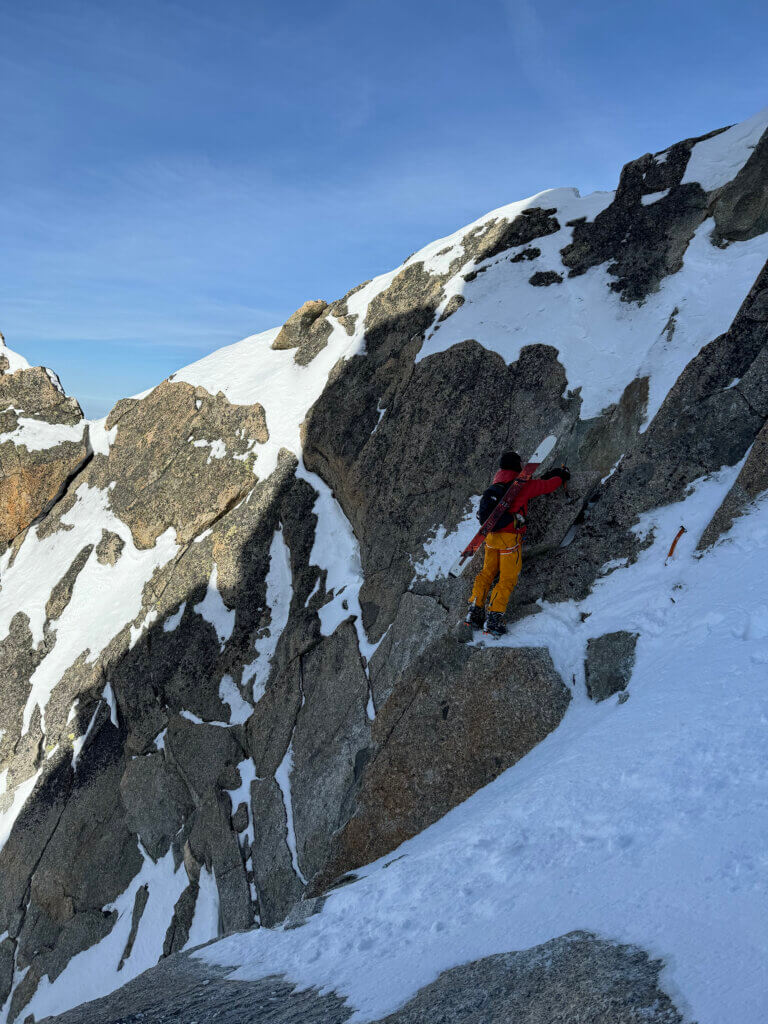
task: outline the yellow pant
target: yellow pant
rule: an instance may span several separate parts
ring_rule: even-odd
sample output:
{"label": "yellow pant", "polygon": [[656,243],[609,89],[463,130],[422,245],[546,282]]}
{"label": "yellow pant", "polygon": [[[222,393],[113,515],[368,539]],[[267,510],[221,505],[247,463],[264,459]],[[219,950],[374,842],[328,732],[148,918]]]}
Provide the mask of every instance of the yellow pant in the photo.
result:
{"label": "yellow pant", "polygon": [[490,532],[486,538],[483,570],[476,576],[469,603],[484,606],[487,595],[497,575],[499,579],[491,595],[489,611],[505,613],[512,592],[517,582],[522,566],[522,538],[519,533],[507,532]]}

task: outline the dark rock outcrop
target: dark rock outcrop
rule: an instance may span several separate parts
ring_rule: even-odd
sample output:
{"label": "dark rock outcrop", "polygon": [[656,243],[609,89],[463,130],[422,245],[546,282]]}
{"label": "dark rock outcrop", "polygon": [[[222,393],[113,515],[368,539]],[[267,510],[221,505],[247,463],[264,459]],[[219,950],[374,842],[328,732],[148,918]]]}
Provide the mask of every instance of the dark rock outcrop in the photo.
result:
{"label": "dark rock outcrop", "polygon": [[768,490],[768,420],[755,440],[748,456],[736,480],[698,542],[698,550],[704,550],[716,542],[723,534],[729,530],[736,518],[744,513],[753,502]]}
{"label": "dark rock outcrop", "polygon": [[[591,222],[573,223],[573,241],[561,251],[563,264],[570,269],[570,276],[582,274],[591,267],[610,261],[608,272],[617,279],[610,286],[628,301],[640,301],[657,289],[662,278],[679,271],[687,247],[696,229],[708,215],[708,196],[697,182],[681,184],[694,144],[712,137],[715,133],[677,143],[665,152],[662,161],[649,153],[623,167],[618,188],[612,203]],[[647,205],[642,204],[642,196],[665,193],[660,199]]]}
{"label": "dark rock outcrop", "polygon": [[[550,1024],[559,1020],[595,1024],[682,1024],[683,1018],[659,982],[663,961],[652,959],[638,947],[610,942],[585,932],[573,932],[527,950],[491,956],[447,970],[405,1003],[403,1007],[373,1024],[466,1024],[472,1022],[487,1024]],[[114,1024],[141,1020],[145,1024],[168,1024],[172,1021],[194,1020],[201,1024],[345,1024],[353,1010],[333,992],[322,995],[312,989],[297,991],[290,982],[272,976],[256,982],[229,981],[224,969],[212,967],[187,953],[161,963],[116,993],[54,1018],[47,1018],[40,1024]]]}
{"label": "dark rock outcrop", "polygon": [[587,693],[592,700],[601,701],[618,692],[626,690],[629,683],[634,665],[636,644],[639,634],[621,630],[588,640],[585,667]]}
{"label": "dark rock outcrop", "polygon": [[540,271],[533,274],[529,280],[530,285],[537,287],[547,287],[553,284],[559,284],[563,282],[563,277],[555,271]]}
{"label": "dark rock outcrop", "polygon": [[744,166],[734,178],[720,190],[713,204],[713,214],[715,222],[715,238],[720,241],[746,240],[768,231],[768,134],[764,134]]}
{"label": "dark rock outcrop", "polygon": [[[328,304],[322,300],[308,300],[294,313],[289,318],[283,326],[272,344],[273,349],[280,350],[298,348],[304,339],[306,334],[315,326],[317,321],[327,310]],[[327,332],[330,333],[330,326]]]}

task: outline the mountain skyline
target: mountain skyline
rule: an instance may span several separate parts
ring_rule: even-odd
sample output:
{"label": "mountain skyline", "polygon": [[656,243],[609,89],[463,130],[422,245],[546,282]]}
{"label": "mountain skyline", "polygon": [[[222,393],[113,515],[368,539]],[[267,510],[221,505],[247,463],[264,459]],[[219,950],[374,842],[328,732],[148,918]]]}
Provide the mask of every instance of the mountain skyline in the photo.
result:
{"label": "mountain skyline", "polygon": [[[550,186],[576,186],[584,194],[614,186],[619,167],[632,156],[752,115],[765,103],[757,67],[768,18],[761,5],[740,5],[739,32],[733,32],[733,12],[714,4],[646,5],[640,20],[630,8],[615,7],[609,20],[600,4],[553,4],[545,11],[524,0],[490,3],[468,16],[460,3],[333,4],[324,6],[233,3],[215,15],[199,0],[134,4],[129,11],[70,0],[1,12],[4,155],[0,175],[5,201],[0,219],[5,245],[0,290],[0,331],[31,362],[54,366],[90,417],[104,415],[118,398],[142,391],[178,368],[227,343],[282,323],[306,299],[334,300],[361,279],[386,271],[415,249],[494,208]],[[701,55],[717,54],[717,77]],[[621,43],[632,34],[632,54]]]}

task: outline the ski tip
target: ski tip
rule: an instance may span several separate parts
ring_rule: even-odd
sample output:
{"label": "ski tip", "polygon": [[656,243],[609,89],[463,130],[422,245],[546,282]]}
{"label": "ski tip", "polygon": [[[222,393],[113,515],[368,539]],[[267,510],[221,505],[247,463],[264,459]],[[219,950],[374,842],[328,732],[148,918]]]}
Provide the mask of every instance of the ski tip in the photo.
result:
{"label": "ski tip", "polygon": [[466,568],[472,560],[471,558],[464,559],[464,555],[460,555],[454,563],[453,563],[448,571],[448,575],[455,578],[462,576]]}
{"label": "ski tip", "polygon": [[541,463],[547,458],[554,448],[557,442],[557,437],[554,435],[550,435],[544,439],[530,458],[529,462]]}

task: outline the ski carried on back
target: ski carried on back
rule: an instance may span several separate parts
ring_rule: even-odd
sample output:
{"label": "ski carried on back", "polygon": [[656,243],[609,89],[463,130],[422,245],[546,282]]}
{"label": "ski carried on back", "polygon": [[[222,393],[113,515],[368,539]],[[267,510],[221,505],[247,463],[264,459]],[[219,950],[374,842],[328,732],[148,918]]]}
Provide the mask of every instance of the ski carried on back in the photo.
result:
{"label": "ski carried on back", "polygon": [[449,570],[450,575],[456,577],[460,576],[484,541],[487,534],[491,533],[502,516],[509,511],[513,511],[513,505],[527,482],[531,480],[535,472],[555,447],[558,438],[550,434],[539,446],[500,500],[492,512]]}

